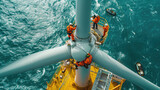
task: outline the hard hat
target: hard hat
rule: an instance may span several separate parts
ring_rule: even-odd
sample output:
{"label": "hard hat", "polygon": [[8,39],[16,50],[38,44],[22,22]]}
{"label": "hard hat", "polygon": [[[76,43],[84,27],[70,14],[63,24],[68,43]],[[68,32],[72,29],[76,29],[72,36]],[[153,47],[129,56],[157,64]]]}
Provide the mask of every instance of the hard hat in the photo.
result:
{"label": "hard hat", "polygon": [[68,25],[72,25],[72,23],[71,23]]}
{"label": "hard hat", "polygon": [[106,26],[108,26],[107,22],[105,25]]}
{"label": "hard hat", "polygon": [[71,63],[69,61],[65,64],[69,65]]}
{"label": "hard hat", "polygon": [[137,66],[141,66],[141,64],[139,63],[137,63]]}

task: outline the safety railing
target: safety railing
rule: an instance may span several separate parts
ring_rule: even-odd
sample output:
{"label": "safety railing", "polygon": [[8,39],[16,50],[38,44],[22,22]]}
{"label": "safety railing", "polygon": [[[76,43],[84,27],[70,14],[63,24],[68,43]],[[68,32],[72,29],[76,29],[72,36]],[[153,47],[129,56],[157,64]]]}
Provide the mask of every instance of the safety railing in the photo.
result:
{"label": "safety railing", "polygon": [[107,23],[109,25],[107,20],[105,18],[101,17],[100,18],[99,24],[102,24],[102,26],[106,24]]}
{"label": "safety railing", "polygon": [[59,88],[59,90],[61,89],[63,85],[67,82],[67,78],[69,78],[69,74],[70,75],[72,70],[69,71],[69,72],[64,79],[64,80]]}
{"label": "safety railing", "polygon": [[48,82],[50,83],[47,83],[47,85],[51,86],[54,78],[56,78],[56,76],[60,70],[61,69],[61,65],[64,63],[62,61],[56,70],[53,76],[52,75],[52,79]]}
{"label": "safety railing", "polygon": [[[105,18],[101,17],[100,16],[100,21],[97,23],[103,26],[104,25],[107,23],[109,25],[107,20]],[[74,20],[72,24],[74,25],[75,23],[75,17],[74,15]],[[91,22],[92,22],[92,21],[91,20]]]}
{"label": "safety railing", "polygon": [[104,42],[108,36],[108,34],[110,27],[107,20],[105,18],[101,17],[100,18],[99,24],[103,24],[101,25],[103,26],[107,23],[109,27],[108,31],[107,31],[105,36],[103,40],[102,39],[101,43],[105,43]]}

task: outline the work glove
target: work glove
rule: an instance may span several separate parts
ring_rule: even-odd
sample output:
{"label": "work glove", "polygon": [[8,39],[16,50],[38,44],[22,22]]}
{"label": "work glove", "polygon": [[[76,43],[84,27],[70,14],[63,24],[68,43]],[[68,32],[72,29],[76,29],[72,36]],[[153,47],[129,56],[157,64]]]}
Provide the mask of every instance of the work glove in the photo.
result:
{"label": "work glove", "polygon": [[90,18],[91,22],[93,19],[94,18]]}

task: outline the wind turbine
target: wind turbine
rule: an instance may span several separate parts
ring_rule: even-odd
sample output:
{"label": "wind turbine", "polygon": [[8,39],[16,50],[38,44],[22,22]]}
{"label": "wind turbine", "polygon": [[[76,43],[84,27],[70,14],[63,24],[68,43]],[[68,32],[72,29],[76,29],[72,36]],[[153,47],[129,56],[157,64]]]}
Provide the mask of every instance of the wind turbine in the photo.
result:
{"label": "wind turbine", "polygon": [[[15,62],[0,69],[0,77],[1,77],[14,74],[41,67],[46,65],[53,64],[54,64],[62,60],[73,58],[77,60],[77,61],[81,61],[85,59],[86,53],[90,53],[93,57],[93,62],[94,62],[105,68],[110,71],[120,76],[144,89],[151,90],[160,90],[160,87],[154,84],[142,77],[132,71],[128,68],[123,65],[108,55],[104,52],[99,49],[98,48],[96,44],[95,45],[96,40],[95,36],[90,33],[90,26],[91,6],[91,0],[76,0],[76,20],[77,28],[75,34],[75,38],[76,42],[71,42],[71,45],[66,45],[59,47],[43,51],[30,55],[19,60]],[[78,86],[83,87],[85,87],[87,84],[89,80],[90,65],[88,69],[87,69],[83,67],[78,67],[78,70],[76,70],[75,82]]]}

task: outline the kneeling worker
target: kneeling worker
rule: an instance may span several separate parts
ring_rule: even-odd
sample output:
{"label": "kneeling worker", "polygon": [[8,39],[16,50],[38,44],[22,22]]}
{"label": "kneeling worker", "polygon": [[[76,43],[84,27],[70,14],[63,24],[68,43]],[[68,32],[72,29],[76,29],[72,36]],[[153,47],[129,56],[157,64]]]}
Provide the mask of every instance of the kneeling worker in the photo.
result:
{"label": "kneeling worker", "polygon": [[87,68],[88,68],[88,64],[89,66],[92,62],[92,55],[89,53],[88,53],[85,60],[84,61],[84,67]]}
{"label": "kneeling worker", "polygon": [[92,62],[92,55],[88,53],[86,56],[86,59],[82,61],[77,61],[76,63],[76,67],[78,70],[78,66],[83,66],[88,69],[88,64],[89,66]]}
{"label": "kneeling worker", "polygon": [[74,28],[72,23],[70,23],[67,27],[67,33],[70,40],[70,35],[72,37],[72,41],[75,41],[73,33],[73,30],[75,30],[77,26],[76,24]]}
{"label": "kneeling worker", "polygon": [[107,33],[109,29],[109,25],[107,23],[103,26],[104,32],[102,38],[106,35],[106,31]]}

